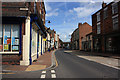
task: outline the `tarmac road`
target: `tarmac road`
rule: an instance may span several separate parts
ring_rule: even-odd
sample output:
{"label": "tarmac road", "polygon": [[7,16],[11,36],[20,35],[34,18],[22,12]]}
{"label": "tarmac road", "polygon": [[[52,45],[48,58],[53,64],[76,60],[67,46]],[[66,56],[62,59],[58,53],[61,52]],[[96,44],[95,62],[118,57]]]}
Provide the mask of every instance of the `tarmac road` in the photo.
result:
{"label": "tarmac road", "polygon": [[55,56],[56,54],[56,58],[58,62],[58,64],[59,66],[55,69],[56,73],[56,77],[59,78],[118,78],[118,70],[104,65],[94,62],[78,57],[75,55],[73,54],[75,53],[71,53],[67,52],[69,53],[64,52],[64,50],[58,50],[57,52],[56,50]]}
{"label": "tarmac road", "polygon": [[47,70],[39,71],[27,72],[23,72],[12,74],[3,74],[3,78],[118,78],[118,70],[104,65],[91,61],[78,57],[75,55],[73,54],[75,53],[64,52],[64,50],[58,50],[55,52],[55,56],[57,60],[58,66],[56,68],[52,68]]}

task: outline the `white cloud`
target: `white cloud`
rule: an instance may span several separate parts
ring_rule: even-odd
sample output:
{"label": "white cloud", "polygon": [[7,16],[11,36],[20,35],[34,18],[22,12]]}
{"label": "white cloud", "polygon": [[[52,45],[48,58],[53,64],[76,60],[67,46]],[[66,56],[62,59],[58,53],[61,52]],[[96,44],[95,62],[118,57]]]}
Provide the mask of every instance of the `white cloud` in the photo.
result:
{"label": "white cloud", "polygon": [[[79,4],[82,5],[82,6],[74,8],[71,10],[68,11],[71,12],[76,12],[78,18],[81,18],[91,16],[89,15],[94,14],[92,13],[98,10],[99,7],[100,9],[100,6],[96,5],[98,4],[93,1],[90,2],[92,3],[85,3],[81,4],[83,3]],[[85,5],[85,6],[84,7],[84,5]]]}
{"label": "white cloud", "polygon": [[59,13],[58,12],[59,9],[57,8],[51,11],[46,14],[47,17],[54,16],[58,16]]}
{"label": "white cloud", "polygon": [[73,10],[69,10],[70,13],[73,13]]}
{"label": "white cloud", "polygon": [[53,9],[48,5],[50,4],[46,3],[45,6],[46,11],[51,11]]}

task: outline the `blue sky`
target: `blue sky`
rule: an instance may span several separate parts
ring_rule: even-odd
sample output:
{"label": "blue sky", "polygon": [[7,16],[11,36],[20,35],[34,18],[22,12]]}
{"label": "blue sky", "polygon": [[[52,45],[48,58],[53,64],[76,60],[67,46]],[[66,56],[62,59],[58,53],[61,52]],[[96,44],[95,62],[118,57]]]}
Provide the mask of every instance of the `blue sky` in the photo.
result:
{"label": "blue sky", "polygon": [[60,35],[60,39],[61,39],[65,42],[66,42],[70,41],[70,36],[73,31],[78,27],[78,23],[82,23],[86,22],[90,24],[91,26],[92,24],[92,18],[91,18],[92,16],[91,15],[95,13],[97,11],[102,7],[101,2],[45,2],[46,14],[46,20],[50,20],[51,22],[50,24],[46,22],[46,26],[52,28],[50,29],[54,29],[57,33],[58,34]]}

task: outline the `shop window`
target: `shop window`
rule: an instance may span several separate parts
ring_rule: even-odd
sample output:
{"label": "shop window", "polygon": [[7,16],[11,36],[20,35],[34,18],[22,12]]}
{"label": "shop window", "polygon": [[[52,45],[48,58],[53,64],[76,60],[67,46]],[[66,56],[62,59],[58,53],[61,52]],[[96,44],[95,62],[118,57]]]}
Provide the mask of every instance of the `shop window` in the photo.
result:
{"label": "shop window", "polygon": [[1,24],[0,27],[0,52],[3,51],[3,29]]}
{"label": "shop window", "polygon": [[32,28],[32,54],[36,53],[37,49],[37,45],[36,47],[37,43],[37,33],[34,28],[33,30]]}
{"label": "shop window", "polygon": [[19,25],[13,25],[12,30],[12,51],[19,51]]}
{"label": "shop window", "polygon": [[8,24],[10,25],[6,24],[2,24],[4,25],[0,26],[0,52],[8,52],[15,51],[19,51],[19,25],[14,25]]}
{"label": "shop window", "polygon": [[11,51],[11,25],[4,25],[4,51]]}

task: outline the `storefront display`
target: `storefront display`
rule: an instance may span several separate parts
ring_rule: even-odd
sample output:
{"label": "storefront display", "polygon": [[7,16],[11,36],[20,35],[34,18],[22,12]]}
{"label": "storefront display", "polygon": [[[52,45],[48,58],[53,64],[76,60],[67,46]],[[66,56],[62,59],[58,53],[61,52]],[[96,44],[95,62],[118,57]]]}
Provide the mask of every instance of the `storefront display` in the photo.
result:
{"label": "storefront display", "polygon": [[14,51],[19,50],[19,46],[12,46],[12,50],[16,50]]}
{"label": "storefront display", "polygon": [[0,52],[3,51],[3,45],[0,44]]}
{"label": "storefront display", "polygon": [[19,51],[19,36],[20,32],[19,34],[20,29],[18,28],[20,28],[19,25],[15,24],[3,24],[1,29],[1,26],[0,29],[0,34],[3,34],[1,35],[0,36],[0,51],[10,52],[13,51]]}
{"label": "storefront display", "polygon": [[4,46],[4,50],[9,50],[9,45],[5,44]]}

